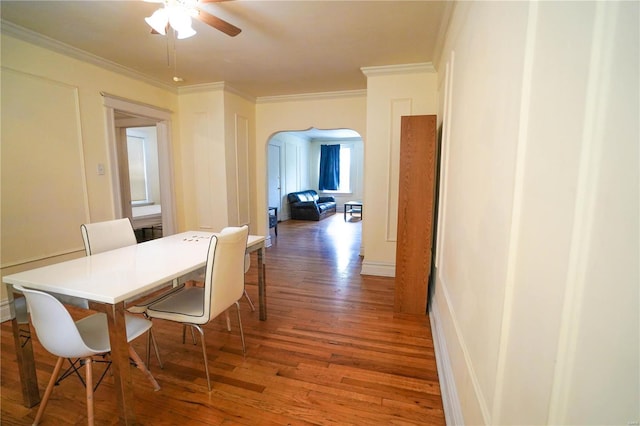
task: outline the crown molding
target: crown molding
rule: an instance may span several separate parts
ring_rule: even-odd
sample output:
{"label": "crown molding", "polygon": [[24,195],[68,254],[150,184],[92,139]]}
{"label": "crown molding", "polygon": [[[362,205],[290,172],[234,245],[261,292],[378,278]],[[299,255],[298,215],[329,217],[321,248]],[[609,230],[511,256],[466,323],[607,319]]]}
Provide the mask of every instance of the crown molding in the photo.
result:
{"label": "crown molding", "polygon": [[381,66],[363,67],[360,69],[367,77],[389,75],[419,73],[436,73],[436,70],[432,62],[428,62],[424,63],[420,63],[396,65]]}
{"label": "crown molding", "polygon": [[177,89],[179,94],[184,94],[201,93],[215,91],[220,91],[225,90],[225,84],[222,80],[221,82],[206,83],[189,85],[181,86]]}
{"label": "crown molding", "polygon": [[223,91],[227,92],[232,93],[254,103],[256,102],[256,98],[241,91],[231,86],[227,83],[223,81],[219,81],[221,82],[206,83],[182,86],[178,88],[178,95],[187,94],[202,93],[206,92],[217,91]]}
{"label": "crown molding", "polygon": [[367,97],[367,90],[348,90],[346,91],[322,92],[316,93],[296,94],[290,95],[268,96],[256,98],[256,104],[265,103],[289,102],[296,101],[317,100],[328,99],[362,97]]}
{"label": "crown molding", "polygon": [[0,19],[0,32],[18,39],[35,45],[82,61],[125,76],[142,81],[146,83],[172,92],[177,93],[177,88],[173,86],[157,80],[139,72],[123,66],[90,53],[17,25],[8,21]]}

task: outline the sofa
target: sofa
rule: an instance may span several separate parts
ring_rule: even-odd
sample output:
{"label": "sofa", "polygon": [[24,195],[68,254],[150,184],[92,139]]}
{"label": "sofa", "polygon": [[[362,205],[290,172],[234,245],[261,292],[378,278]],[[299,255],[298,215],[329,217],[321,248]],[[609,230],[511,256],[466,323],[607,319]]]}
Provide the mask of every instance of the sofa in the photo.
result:
{"label": "sofa", "polygon": [[319,197],[315,190],[307,190],[297,192],[289,193],[287,197],[289,203],[291,219],[304,220],[311,220],[318,221],[336,212],[336,202],[334,197],[329,196]]}

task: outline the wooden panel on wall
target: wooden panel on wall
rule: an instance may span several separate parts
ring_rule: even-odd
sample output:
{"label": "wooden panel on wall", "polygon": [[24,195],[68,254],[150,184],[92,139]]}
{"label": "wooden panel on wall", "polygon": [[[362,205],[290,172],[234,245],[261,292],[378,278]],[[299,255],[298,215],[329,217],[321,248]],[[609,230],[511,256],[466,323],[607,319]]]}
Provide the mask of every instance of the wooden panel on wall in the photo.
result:
{"label": "wooden panel on wall", "polygon": [[399,186],[395,294],[394,311],[415,314],[426,314],[427,300],[427,289],[431,265],[436,159],[436,116],[432,115],[402,116],[401,134]]}
{"label": "wooden panel on wall", "polygon": [[1,197],[2,267],[9,266],[81,250],[82,244],[79,228],[81,224],[88,221],[88,207],[78,94],[76,87],[7,69],[2,69],[2,122]]}

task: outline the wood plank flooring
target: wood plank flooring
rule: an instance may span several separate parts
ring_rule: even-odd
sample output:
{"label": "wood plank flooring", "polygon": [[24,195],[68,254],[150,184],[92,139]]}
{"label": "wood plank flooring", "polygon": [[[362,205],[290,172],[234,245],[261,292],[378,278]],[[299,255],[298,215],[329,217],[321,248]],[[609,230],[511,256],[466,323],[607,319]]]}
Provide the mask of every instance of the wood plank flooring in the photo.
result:
{"label": "wood plank flooring", "polygon": [[[154,327],[164,365],[162,370],[152,356],[150,369],[163,389],[155,393],[140,371],[132,369],[137,421],[145,425],[445,425],[430,326],[427,316],[398,315],[393,313],[394,278],[361,276],[360,237],[362,224],[359,220],[345,221],[340,213],[319,222],[289,221],[279,223],[279,235],[267,252],[267,284],[268,320],[261,322],[245,301],[240,302],[248,354],[243,358],[235,313],[231,314],[232,332],[227,332],[223,315],[205,326],[208,357],[213,389],[208,393],[199,341],[195,346],[187,333],[187,344],[182,344],[181,325],[155,320]],[[28,425],[33,421],[38,407],[28,409],[23,407],[10,324],[6,322],[1,325],[0,424],[5,425]],[[55,387],[41,425],[86,425],[86,408],[83,388],[78,379],[71,376]],[[113,380],[108,374],[95,394],[96,425],[116,425]],[[56,359],[42,348],[36,339],[34,343],[38,381],[43,393]],[[257,304],[257,263],[255,254],[247,278],[247,290]],[[133,343],[138,353],[145,354],[145,339]],[[70,307],[75,318],[87,314]]]}

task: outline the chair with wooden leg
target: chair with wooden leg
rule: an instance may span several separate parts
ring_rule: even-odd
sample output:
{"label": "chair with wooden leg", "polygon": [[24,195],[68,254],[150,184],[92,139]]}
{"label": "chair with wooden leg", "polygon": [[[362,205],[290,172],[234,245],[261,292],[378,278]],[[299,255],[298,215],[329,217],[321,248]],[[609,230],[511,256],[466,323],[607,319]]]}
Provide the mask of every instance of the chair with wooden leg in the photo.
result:
{"label": "chair with wooden leg", "polygon": [[[105,313],[96,313],[75,321],[61,302],[51,295],[47,293],[15,285],[14,288],[24,294],[28,305],[31,318],[31,323],[40,342],[47,351],[58,357],[57,361],[41,402],[33,424],[36,425],[40,422],[65,358],[80,358],[84,360],[86,375],[86,392],[88,425],[94,425],[93,395],[94,391],[92,364],[94,356],[102,356],[111,352],[107,320]],[[133,316],[126,321],[128,341],[146,332],[151,325],[150,321],[143,318]],[[138,366],[153,384],[156,391],[161,388],[130,346],[130,354]]]}
{"label": "chair with wooden leg", "polygon": [[[83,239],[85,250],[87,256],[95,255],[103,252],[137,244],[137,242],[132,224],[128,218],[118,219],[81,225],[81,232]],[[144,314],[147,304],[158,299],[157,297],[140,305],[131,306],[127,308],[128,312],[138,314]],[[147,338],[151,340],[155,351],[159,366],[163,368],[156,341],[151,328],[149,328]],[[150,359],[150,353],[147,349],[146,360],[148,366]],[[178,290],[175,286],[167,292]],[[150,344],[146,346],[150,349]],[[127,317],[131,316],[127,313]]]}

